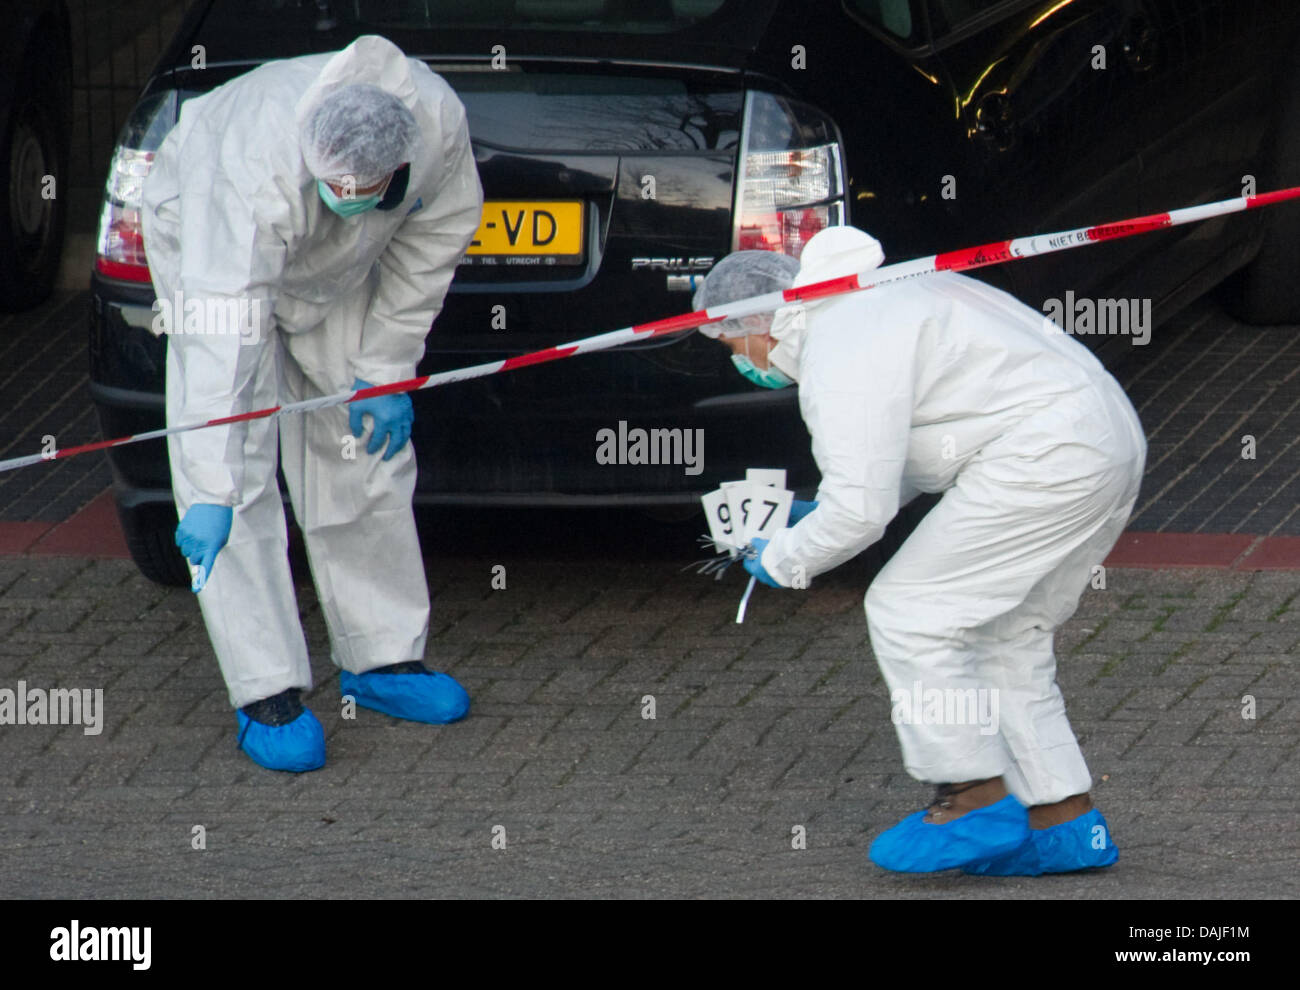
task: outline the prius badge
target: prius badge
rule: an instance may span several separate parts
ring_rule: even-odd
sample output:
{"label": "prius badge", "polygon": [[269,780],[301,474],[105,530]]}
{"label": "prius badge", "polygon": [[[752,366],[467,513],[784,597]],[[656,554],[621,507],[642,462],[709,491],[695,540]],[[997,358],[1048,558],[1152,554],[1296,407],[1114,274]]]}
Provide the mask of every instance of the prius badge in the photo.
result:
{"label": "prius badge", "polygon": [[666,279],[667,291],[694,291],[703,279],[703,275],[715,264],[714,256],[702,256],[700,257],[635,257],[631,259],[631,267],[633,271],[662,271],[666,273],[693,273],[691,274],[667,274]]}

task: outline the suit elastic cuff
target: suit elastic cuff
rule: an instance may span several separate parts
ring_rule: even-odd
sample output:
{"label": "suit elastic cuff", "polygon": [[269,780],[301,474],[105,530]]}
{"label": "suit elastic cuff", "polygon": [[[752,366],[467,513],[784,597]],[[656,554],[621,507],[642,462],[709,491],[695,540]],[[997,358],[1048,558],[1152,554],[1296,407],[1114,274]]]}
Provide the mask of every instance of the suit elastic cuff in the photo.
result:
{"label": "suit elastic cuff", "polygon": [[386,385],[413,378],[415,374],[412,365],[397,365],[384,363],[358,362],[352,365],[354,379],[360,379],[373,385]]}
{"label": "suit elastic cuff", "polygon": [[795,586],[793,575],[794,568],[790,566],[789,558],[783,555],[778,557],[773,551],[772,545],[770,542],[759,558],[759,564],[773,580],[785,588],[791,588]]}
{"label": "suit elastic cuff", "polygon": [[188,464],[184,468],[183,475],[191,490],[191,504],[212,504],[233,507],[242,504],[242,497],[233,475],[226,467],[216,465]]}

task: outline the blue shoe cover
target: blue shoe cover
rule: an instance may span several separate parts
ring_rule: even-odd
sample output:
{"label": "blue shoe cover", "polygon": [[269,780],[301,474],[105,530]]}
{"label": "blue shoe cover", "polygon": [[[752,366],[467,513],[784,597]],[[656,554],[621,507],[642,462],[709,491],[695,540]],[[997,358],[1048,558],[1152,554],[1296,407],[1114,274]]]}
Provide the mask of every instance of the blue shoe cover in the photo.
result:
{"label": "blue shoe cover", "polygon": [[1024,844],[1029,834],[1027,811],[1014,796],[1009,795],[993,805],[971,811],[946,824],[931,824],[923,821],[928,809],[915,813],[876,838],[869,850],[869,858],[880,867],[897,872],[931,872],[951,869],[1011,852]]}
{"label": "blue shoe cover", "polygon": [[325,763],[325,740],[323,727],[310,710],[305,710],[296,719],[284,725],[272,726],[251,719],[240,710],[236,710],[240,747],[255,762],[268,769],[295,772],[305,772],[321,768]]}
{"label": "blue shoe cover", "polygon": [[969,865],[963,870],[970,874],[996,876],[1036,876],[1046,873],[1061,873],[1110,866],[1118,860],[1118,850],[1110,835],[1107,823],[1098,809],[1094,809],[1072,820],[1043,830],[1031,830],[1029,838],[1022,847],[1006,855]]}
{"label": "blue shoe cover", "polygon": [[431,724],[451,723],[465,717],[470,707],[470,696],[455,679],[446,674],[427,671],[420,673],[365,673],[357,675],[343,670],[340,674],[340,687],[342,694],[354,696],[358,705],[404,719]]}

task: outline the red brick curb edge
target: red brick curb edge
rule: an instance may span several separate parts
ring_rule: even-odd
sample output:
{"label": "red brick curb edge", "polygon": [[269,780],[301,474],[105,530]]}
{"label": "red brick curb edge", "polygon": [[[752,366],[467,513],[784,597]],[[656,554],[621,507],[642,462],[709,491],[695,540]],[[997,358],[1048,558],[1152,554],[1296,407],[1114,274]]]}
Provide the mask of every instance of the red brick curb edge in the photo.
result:
{"label": "red brick curb edge", "polygon": [[[1300,537],[1286,536],[1261,537],[1244,534],[1201,534],[1125,532],[1105,561],[1106,567],[1154,569],[1177,568],[1227,569],[1237,571],[1300,570]],[[24,554],[129,559],[129,553],[119,525],[111,490],[106,490],[65,522],[0,522],[0,555]]]}

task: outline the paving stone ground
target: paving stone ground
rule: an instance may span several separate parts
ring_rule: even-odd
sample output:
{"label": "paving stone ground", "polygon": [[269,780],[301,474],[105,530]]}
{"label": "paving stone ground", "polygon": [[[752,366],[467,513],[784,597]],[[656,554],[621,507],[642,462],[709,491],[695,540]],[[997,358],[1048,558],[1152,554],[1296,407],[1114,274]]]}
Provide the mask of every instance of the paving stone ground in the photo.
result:
{"label": "paving stone ground", "polygon": [[[862,608],[864,569],[849,564],[802,593],[757,590],[744,626],[732,621],[743,582],[734,572],[719,582],[681,571],[676,547],[654,553],[470,553],[452,543],[450,552],[426,560],[436,606],[427,657],[471,689],[475,708],[461,725],[425,727],[364,710],[344,719],[320,613],[304,569],[298,584],[317,683],[308,701],[326,727],[330,762],[320,771],[297,777],[260,770],[236,750],[233,715],[191,593],[148,584],[127,561],[0,557],[0,686],[103,688],[105,716],[99,736],[75,726],[0,726],[0,892],[9,897],[434,897],[1291,898],[1300,894],[1300,796],[1296,795],[1300,710],[1300,573],[1110,570],[1105,590],[1090,590],[1058,638],[1059,678],[1122,858],[1098,874],[1027,879],[889,875],[866,862],[873,836],[928,801],[931,791],[904,774],[889,716],[889,698],[871,656]],[[508,587],[491,589],[491,567],[505,561]],[[196,825],[206,829],[206,850],[190,848]],[[807,849],[792,849],[793,827],[806,829]],[[641,717],[647,694],[656,702],[656,719]]]}

